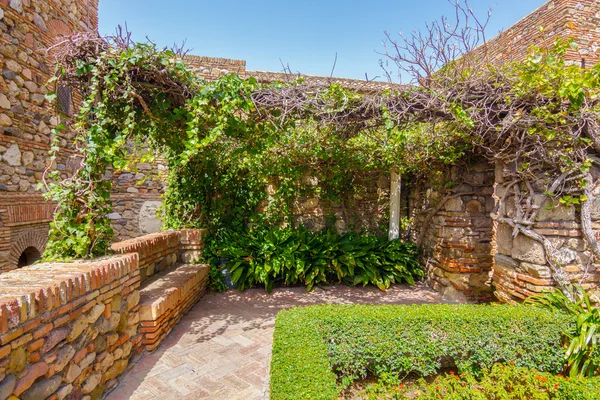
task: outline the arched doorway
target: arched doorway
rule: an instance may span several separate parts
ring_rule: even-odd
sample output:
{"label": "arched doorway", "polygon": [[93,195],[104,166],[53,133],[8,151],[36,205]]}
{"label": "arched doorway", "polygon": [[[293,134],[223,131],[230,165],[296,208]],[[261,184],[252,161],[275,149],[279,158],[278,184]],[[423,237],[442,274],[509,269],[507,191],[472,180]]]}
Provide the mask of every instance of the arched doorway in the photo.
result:
{"label": "arched doorway", "polygon": [[41,258],[41,254],[39,250],[32,246],[25,249],[20,255],[17,263],[17,267],[20,268],[26,266],[31,265],[37,261]]}
{"label": "arched doorway", "polygon": [[47,235],[48,229],[46,224],[43,226],[32,228],[21,229],[22,233],[15,235],[16,239],[12,243],[7,271],[17,268],[21,268],[32,264],[41,259],[48,237]]}

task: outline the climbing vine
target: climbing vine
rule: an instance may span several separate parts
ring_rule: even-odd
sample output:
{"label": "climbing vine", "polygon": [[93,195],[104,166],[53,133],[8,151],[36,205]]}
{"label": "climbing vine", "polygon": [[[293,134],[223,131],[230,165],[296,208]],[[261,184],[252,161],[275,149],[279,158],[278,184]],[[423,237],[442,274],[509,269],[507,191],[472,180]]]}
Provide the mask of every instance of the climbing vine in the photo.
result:
{"label": "climbing vine", "polygon": [[[293,223],[293,202],[302,196],[317,196],[343,202],[366,188],[361,186],[365,172],[388,172],[392,168],[403,171],[416,170],[429,163],[434,153],[451,162],[463,149],[463,145],[451,146],[417,126],[410,132],[396,128],[390,118],[382,125],[349,127],[349,132],[321,124],[318,108],[297,118],[288,118],[278,110],[258,107],[253,95],[263,90],[285,90],[302,86],[302,79],[268,85],[259,84],[254,78],[243,79],[234,74],[212,81],[202,80],[188,68],[180,52],[157,48],[152,44],[133,43],[125,36],[102,38],[79,33],[56,47],[57,67],[55,80],[79,90],[83,98],[74,126],[79,167],[73,176],[65,178],[49,169],[44,178],[46,196],[59,204],[44,257],[49,261],[106,254],[113,235],[109,220],[111,181],[104,178],[107,170],[130,170],[140,161],[164,162],[169,170],[162,214],[165,228],[208,227],[215,231],[224,228],[243,231],[256,224],[267,227]],[[360,103],[364,96],[332,83],[319,95],[329,114],[343,112]],[[52,157],[57,158],[59,147],[54,145]],[[54,133],[59,138],[62,125]],[[440,130],[439,137],[450,136]]]}
{"label": "climbing vine", "polygon": [[[424,174],[442,164],[453,164],[467,152],[476,152],[503,166],[506,186],[494,218],[513,227],[514,235],[521,234],[543,243],[555,280],[564,288],[560,255],[549,241],[531,228],[547,199],[553,204],[579,205],[584,237],[595,256],[600,256],[600,248],[591,231],[590,205],[593,200],[591,169],[600,162],[594,153],[600,150],[599,121],[600,65],[585,70],[564,60],[571,42],[558,42],[551,49],[534,49],[524,62],[491,63],[481,52],[466,53],[434,71],[418,71],[418,85],[392,85],[386,90],[352,91],[337,84],[306,82],[302,78],[268,85],[232,74],[210,82],[201,79],[187,68],[181,54],[149,44],[136,44],[123,37],[101,38],[80,34],[59,46],[57,79],[82,91],[84,100],[77,118],[77,145],[83,162],[73,178],[47,184],[48,196],[60,203],[45,258],[51,259],[97,255],[106,252],[111,233],[106,215],[110,207],[110,181],[102,179],[105,168],[126,169],[141,158],[159,153],[166,161],[169,173],[164,212],[165,227],[234,227],[242,230],[254,224],[272,225],[292,223],[292,201],[298,196],[309,193],[340,198],[357,188],[355,184],[363,171],[398,171],[405,175]],[[315,187],[303,184],[305,176],[320,176],[325,184]],[[398,63],[408,60],[399,47]],[[505,205],[512,201],[514,213]]]}

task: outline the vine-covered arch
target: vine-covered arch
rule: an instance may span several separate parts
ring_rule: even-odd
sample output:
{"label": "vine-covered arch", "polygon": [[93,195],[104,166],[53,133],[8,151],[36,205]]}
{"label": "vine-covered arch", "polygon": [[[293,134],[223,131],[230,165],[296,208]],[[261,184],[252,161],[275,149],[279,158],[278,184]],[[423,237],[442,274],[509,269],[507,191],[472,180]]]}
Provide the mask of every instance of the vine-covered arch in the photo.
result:
{"label": "vine-covered arch", "polygon": [[[366,170],[395,171],[409,177],[433,173],[438,165],[451,165],[466,154],[476,154],[503,165],[503,189],[493,216],[497,222],[511,226],[513,237],[521,235],[542,244],[554,281],[563,289],[570,283],[564,272],[564,256],[547,237],[532,228],[543,207],[579,206],[581,228],[587,247],[594,257],[600,256],[600,248],[592,232],[591,205],[594,200],[594,164],[600,162],[595,154],[600,148],[597,98],[600,85],[600,67],[585,69],[565,63],[564,56],[570,42],[557,42],[552,49],[534,49],[526,62],[491,63],[480,55],[460,54],[441,68],[416,71],[418,84],[360,93],[335,84],[311,83],[301,79],[266,85],[233,74],[208,83],[191,73],[177,52],[156,49],[153,44],[133,44],[126,36],[104,39],[86,34],[74,36],[58,48],[58,80],[82,90],[84,99],[75,128],[79,133],[77,146],[85,161],[74,177],[64,181],[46,180],[49,196],[60,203],[53,226],[46,258],[98,255],[106,251],[112,233],[108,219],[110,183],[102,178],[106,165],[123,169],[160,151],[167,161],[169,174],[164,213],[167,228],[205,227],[211,224],[236,224],[241,227],[258,223],[289,224],[289,198],[310,189],[300,184],[307,167],[324,175],[331,197],[353,188],[352,176]],[[275,178],[278,196],[266,196],[267,189]],[[438,49],[440,59],[449,56]]]}

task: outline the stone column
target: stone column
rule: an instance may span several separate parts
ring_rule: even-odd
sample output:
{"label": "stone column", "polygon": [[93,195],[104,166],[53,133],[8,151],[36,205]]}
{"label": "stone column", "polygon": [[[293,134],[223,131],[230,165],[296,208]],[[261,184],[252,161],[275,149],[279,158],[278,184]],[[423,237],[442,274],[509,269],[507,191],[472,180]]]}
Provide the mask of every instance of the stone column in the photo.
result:
{"label": "stone column", "polygon": [[401,175],[395,172],[391,172],[390,195],[389,218],[389,240],[399,239],[400,234],[400,224],[401,202]]}
{"label": "stone column", "polygon": [[[426,265],[427,276],[432,287],[441,292],[445,298],[462,301],[466,297],[484,301],[491,299],[490,275],[493,263],[492,246],[493,224],[490,214],[494,207],[493,194],[494,170],[485,160],[470,166],[468,170],[454,166],[443,178],[442,182],[426,182],[422,186],[427,189],[424,198],[413,198],[412,202],[413,226],[417,236],[422,235],[423,239],[421,246],[424,254],[427,258]],[[457,186],[449,190],[440,185],[451,182]],[[425,217],[431,214],[432,210],[436,212],[432,218]]]}

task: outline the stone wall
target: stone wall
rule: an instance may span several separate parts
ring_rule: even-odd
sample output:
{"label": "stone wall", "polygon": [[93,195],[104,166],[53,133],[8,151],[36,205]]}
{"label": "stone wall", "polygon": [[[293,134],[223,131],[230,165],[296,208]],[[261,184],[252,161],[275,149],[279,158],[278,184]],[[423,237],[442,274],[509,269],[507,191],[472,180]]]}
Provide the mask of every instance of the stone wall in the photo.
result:
{"label": "stone wall", "polygon": [[[338,232],[357,231],[363,230],[374,233],[381,233],[387,231],[390,184],[390,177],[386,175],[370,174],[365,174],[357,184],[361,188],[355,193],[338,201],[320,198],[316,196],[299,198],[294,205],[294,215],[295,221],[313,231],[317,231],[329,226],[334,227]],[[315,186],[319,186],[319,180],[313,176],[306,179]]]}
{"label": "stone wall", "polygon": [[[14,398],[29,399],[98,399],[117,384],[117,379],[127,368],[133,356],[148,348],[154,350],[178,321],[206,291],[208,266],[198,265],[173,266],[179,256],[188,259],[202,249],[202,231],[186,230],[157,233],[112,246],[118,255],[91,260],[80,260],[69,263],[54,263],[29,266],[0,275],[0,399]],[[144,281],[149,268],[166,271],[154,277],[148,286]],[[155,315],[161,316],[156,321],[151,318]]]}
{"label": "stone wall", "polygon": [[112,180],[113,186],[111,197],[113,204],[113,209],[109,217],[112,221],[112,226],[115,232],[115,241],[121,241],[160,231],[162,224],[157,213],[162,203],[160,196],[164,193],[165,187],[166,167],[160,158],[154,164],[140,163],[135,165],[135,170],[115,172],[109,169],[104,178]]}
{"label": "stone wall", "polygon": [[479,300],[488,300],[492,297],[489,281],[493,263],[493,224],[490,215],[494,207],[494,201],[492,197],[494,181],[494,168],[484,161],[479,161],[467,166],[455,166],[410,186],[409,206],[411,218],[411,229],[410,238],[415,241],[422,237],[423,254],[427,277],[432,287],[449,298],[459,298],[463,295]]}
{"label": "stone wall", "polygon": [[[76,32],[96,30],[98,0],[0,0],[0,272],[16,268],[17,262],[25,248],[33,247],[41,253],[46,240],[48,224],[53,212],[53,206],[45,202],[35,189],[48,165],[48,152],[50,148],[50,132],[59,122],[52,108],[44,98],[49,89],[44,85],[53,73],[52,58],[47,56],[45,50],[54,44],[62,37]],[[72,172],[77,164],[74,151],[70,147],[73,133],[66,131],[60,143],[63,149],[56,163],[52,166],[65,174]]]}
{"label": "stone wall", "polygon": [[[497,252],[494,265],[493,282],[496,297],[503,302],[515,302],[520,301],[531,295],[553,288],[555,284],[545,250],[542,244],[521,234],[514,236],[513,228],[502,222],[498,222],[496,233]],[[583,238],[581,230],[579,213],[573,206],[567,207],[546,200],[541,207],[537,218],[531,229],[535,232],[548,238],[559,255],[560,267],[565,273],[567,280],[588,289],[598,288],[600,281],[599,264],[595,261],[591,251]],[[497,183],[494,196],[499,199],[505,196],[506,186],[503,179],[505,167],[500,163],[495,173]],[[500,216],[515,217],[516,207],[514,196],[508,195],[498,211]],[[598,240],[600,237],[600,200],[596,197],[592,215],[594,230]],[[600,181],[596,178],[594,195],[600,196]],[[600,170],[593,170],[594,176],[600,177]]]}
{"label": "stone wall", "polygon": [[138,334],[139,316],[139,275],[137,254],[128,254],[98,260],[65,264],[42,264],[8,272],[0,276],[0,378],[0,398],[5,399],[12,395],[22,399],[69,398],[100,398],[104,391],[116,384],[116,379],[126,368],[135,348],[142,340]]}

